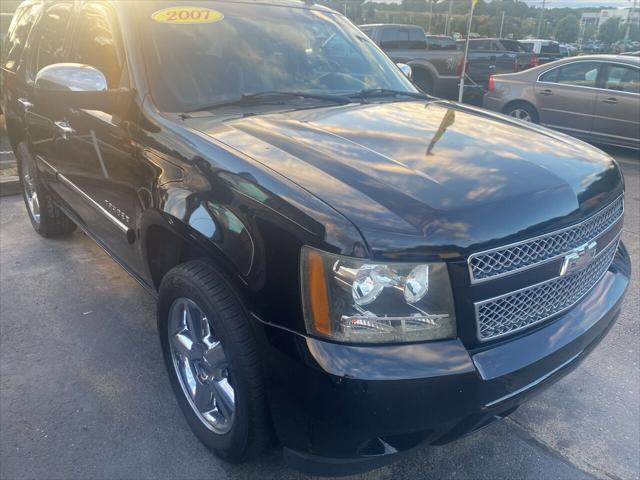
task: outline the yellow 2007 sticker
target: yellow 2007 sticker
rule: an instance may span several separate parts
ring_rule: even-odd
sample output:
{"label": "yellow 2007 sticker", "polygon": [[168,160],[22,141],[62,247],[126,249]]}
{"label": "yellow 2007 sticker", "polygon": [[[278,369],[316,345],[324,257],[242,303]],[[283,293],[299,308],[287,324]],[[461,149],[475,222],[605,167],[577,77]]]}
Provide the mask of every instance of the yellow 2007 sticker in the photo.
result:
{"label": "yellow 2007 sticker", "polygon": [[191,24],[210,23],[217,22],[223,19],[224,15],[220,12],[206,8],[189,6],[180,6],[178,7],[170,7],[157,11],[152,14],[152,19],[160,23],[181,24]]}

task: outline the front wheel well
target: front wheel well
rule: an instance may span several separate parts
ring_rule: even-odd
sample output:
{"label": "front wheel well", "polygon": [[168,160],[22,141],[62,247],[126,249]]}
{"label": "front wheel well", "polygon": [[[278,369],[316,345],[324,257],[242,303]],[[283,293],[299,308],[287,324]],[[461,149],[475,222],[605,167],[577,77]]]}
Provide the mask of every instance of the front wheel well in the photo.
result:
{"label": "front wheel well", "polygon": [[413,64],[411,65],[412,71],[412,78],[415,84],[427,93],[432,93],[433,87],[435,82],[434,75],[426,68],[422,66]]}
{"label": "front wheel well", "polygon": [[158,290],[163,279],[167,272],[178,265],[193,260],[204,258],[204,254],[199,248],[195,247],[177,234],[161,226],[152,226],[147,230],[146,237],[146,249],[148,266],[155,289]]}

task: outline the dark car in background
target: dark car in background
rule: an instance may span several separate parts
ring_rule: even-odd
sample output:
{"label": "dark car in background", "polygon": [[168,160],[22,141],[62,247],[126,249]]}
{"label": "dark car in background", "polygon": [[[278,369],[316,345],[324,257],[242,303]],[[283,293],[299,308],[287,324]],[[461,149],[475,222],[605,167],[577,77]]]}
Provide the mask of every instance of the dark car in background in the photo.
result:
{"label": "dark car in background", "polygon": [[[488,85],[489,77],[494,74],[518,72],[539,65],[539,60],[536,54],[528,51],[525,47],[516,40],[495,38],[470,38],[467,65],[467,74],[471,81],[484,87]],[[465,41],[460,39],[457,43],[459,49],[463,51],[465,47]]]}
{"label": "dark car in background", "polygon": [[562,52],[561,45],[557,41],[542,39],[525,39],[519,41],[527,51],[536,55],[538,59],[538,64],[540,65],[561,59],[567,55]]}
{"label": "dark car in background", "polygon": [[640,148],[640,58],[626,55],[593,55],[567,58],[520,73],[492,76],[490,88],[484,99],[484,107],[527,121],[537,123],[595,142],[636,148]]}
{"label": "dark car in background", "polygon": [[[622,241],[625,183],[614,159],[591,146],[512,118],[422,94],[375,44],[342,15],[324,7],[293,1],[139,1],[33,1],[23,4],[12,27],[2,60],[2,104],[6,111],[9,140],[17,157],[26,210],[35,231],[45,238],[62,237],[80,227],[157,299],[157,326],[164,362],[176,400],[194,434],[211,450],[231,463],[247,460],[278,440],[290,465],[307,472],[335,475],[367,470],[384,464],[423,444],[445,444],[514,412],[522,403],[575,368],[604,337],[617,319],[630,276],[630,259]],[[159,431],[160,441],[176,441],[174,432]],[[116,342],[97,330],[96,342]],[[149,410],[166,404],[146,398]],[[46,348],[75,348],[52,341]],[[207,462],[197,450],[189,460]]]}
{"label": "dark car in background", "polygon": [[451,44],[448,40],[441,40],[429,42],[424,30],[420,27],[411,25],[385,24],[377,24],[373,25],[363,25],[359,28],[376,43],[394,62],[406,64],[412,68],[412,77],[414,82],[424,92],[443,98],[456,99],[458,94],[458,87],[463,66],[463,54],[452,48],[438,48]]}

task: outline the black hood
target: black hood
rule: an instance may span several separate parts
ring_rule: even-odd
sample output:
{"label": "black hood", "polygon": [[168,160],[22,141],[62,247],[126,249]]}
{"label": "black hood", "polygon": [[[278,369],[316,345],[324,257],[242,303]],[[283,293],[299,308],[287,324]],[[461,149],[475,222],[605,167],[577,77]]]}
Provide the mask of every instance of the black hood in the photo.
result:
{"label": "black hood", "polygon": [[191,126],[260,162],[295,182],[340,212],[358,227],[374,252],[396,251],[426,247],[440,249],[440,253],[455,256],[470,248],[476,249],[546,232],[579,221],[619,195],[623,190],[621,172],[610,157],[585,143],[538,127],[526,125],[495,114],[444,102],[409,101],[347,106],[254,116],[222,122],[214,117],[189,120]]}

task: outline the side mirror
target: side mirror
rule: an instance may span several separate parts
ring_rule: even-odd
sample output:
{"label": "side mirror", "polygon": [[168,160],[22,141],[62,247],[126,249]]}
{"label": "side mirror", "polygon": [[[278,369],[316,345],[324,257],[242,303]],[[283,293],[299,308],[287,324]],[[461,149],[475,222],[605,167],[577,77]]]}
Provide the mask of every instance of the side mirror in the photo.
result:
{"label": "side mirror", "polygon": [[47,107],[60,108],[73,108],[103,111],[109,113],[121,112],[127,105],[130,93],[126,90],[109,90],[106,78],[102,72],[91,66],[73,63],[61,63],[50,65],[41,69],[36,75],[35,84],[36,104],[41,103]]}
{"label": "side mirror", "polygon": [[398,63],[397,66],[401,71],[407,78],[412,79],[412,70],[411,66],[408,65],[403,63]]}

